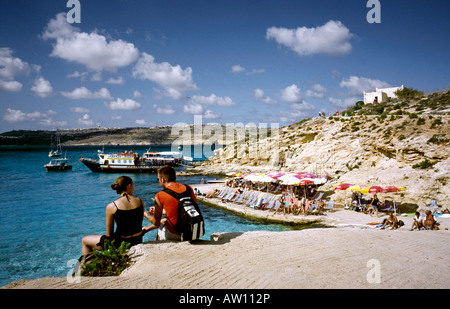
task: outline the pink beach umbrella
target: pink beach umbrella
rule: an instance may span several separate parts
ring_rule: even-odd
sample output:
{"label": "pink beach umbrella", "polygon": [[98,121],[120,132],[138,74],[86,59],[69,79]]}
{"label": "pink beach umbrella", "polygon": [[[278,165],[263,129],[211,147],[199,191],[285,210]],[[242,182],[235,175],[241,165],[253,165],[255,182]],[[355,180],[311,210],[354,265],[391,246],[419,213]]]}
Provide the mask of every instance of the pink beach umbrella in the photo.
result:
{"label": "pink beach umbrella", "polygon": [[305,173],[307,174],[303,174],[304,178],[316,178],[317,176],[310,173]]}

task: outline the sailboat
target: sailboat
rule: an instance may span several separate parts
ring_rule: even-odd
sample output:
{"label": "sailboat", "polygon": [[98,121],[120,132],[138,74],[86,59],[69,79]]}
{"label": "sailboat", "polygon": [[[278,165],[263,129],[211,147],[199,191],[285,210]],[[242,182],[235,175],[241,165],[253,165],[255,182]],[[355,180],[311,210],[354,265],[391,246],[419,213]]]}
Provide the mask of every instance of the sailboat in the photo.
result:
{"label": "sailboat", "polygon": [[56,135],[56,148],[57,149],[53,150],[53,141],[52,139],[52,144],[51,149],[49,153],[49,157],[60,157],[62,154],[62,149],[60,139],[60,137],[58,133]]}

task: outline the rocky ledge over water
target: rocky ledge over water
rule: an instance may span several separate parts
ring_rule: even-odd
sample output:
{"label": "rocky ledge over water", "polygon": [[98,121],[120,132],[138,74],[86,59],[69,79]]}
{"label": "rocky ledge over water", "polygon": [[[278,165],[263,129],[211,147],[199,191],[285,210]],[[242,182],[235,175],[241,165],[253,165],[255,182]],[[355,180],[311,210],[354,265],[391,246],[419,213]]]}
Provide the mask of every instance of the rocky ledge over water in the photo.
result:
{"label": "rocky ledge over water", "polygon": [[332,199],[343,201],[351,195],[345,191],[333,191],[337,185],[343,183],[386,186],[390,185],[406,187],[406,191],[391,193],[380,193],[381,200],[388,198],[413,206],[420,206],[434,199],[441,207],[450,208],[450,129],[449,125],[450,105],[450,90],[418,97],[399,100],[395,99],[388,103],[363,105],[357,104],[336,116],[311,118],[280,129],[277,137],[272,133],[269,137],[261,139],[251,138],[214,151],[216,155],[188,172],[204,174],[267,172],[275,170],[308,172],[323,175],[328,175],[331,179],[319,190],[328,191]]}

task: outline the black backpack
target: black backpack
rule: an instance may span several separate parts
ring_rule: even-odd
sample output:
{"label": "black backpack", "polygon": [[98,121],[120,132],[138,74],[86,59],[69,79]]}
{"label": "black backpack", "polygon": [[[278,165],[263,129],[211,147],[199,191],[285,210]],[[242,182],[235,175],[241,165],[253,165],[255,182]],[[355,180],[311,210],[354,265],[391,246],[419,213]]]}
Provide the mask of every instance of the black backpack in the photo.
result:
{"label": "black backpack", "polygon": [[167,193],[179,201],[178,206],[178,213],[177,222],[175,226],[170,222],[174,228],[177,233],[181,236],[181,241],[187,241],[196,240],[202,237],[205,233],[205,229],[204,220],[199,207],[197,203],[192,199],[191,195],[192,193],[190,187],[186,185],[186,190],[182,193],[177,193],[170,189],[166,188],[163,191]]}

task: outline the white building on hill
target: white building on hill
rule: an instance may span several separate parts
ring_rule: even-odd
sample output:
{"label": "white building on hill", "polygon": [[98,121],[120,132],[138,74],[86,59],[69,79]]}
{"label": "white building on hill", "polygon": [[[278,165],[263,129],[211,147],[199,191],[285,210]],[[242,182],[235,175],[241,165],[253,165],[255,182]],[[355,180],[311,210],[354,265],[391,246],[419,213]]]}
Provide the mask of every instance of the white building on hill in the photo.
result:
{"label": "white building on hill", "polygon": [[398,90],[402,90],[404,89],[404,85],[403,85],[399,87],[383,88],[376,88],[376,90],[371,92],[364,92],[364,103],[367,104],[376,103],[380,103],[384,102],[389,98],[396,98],[395,92]]}

